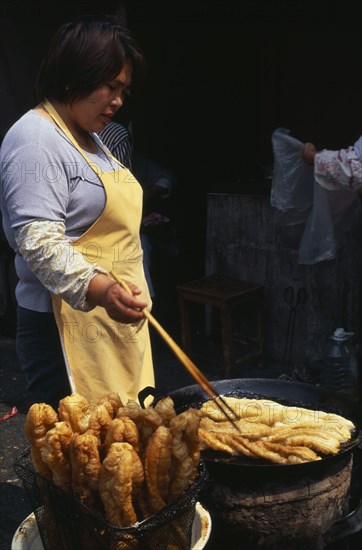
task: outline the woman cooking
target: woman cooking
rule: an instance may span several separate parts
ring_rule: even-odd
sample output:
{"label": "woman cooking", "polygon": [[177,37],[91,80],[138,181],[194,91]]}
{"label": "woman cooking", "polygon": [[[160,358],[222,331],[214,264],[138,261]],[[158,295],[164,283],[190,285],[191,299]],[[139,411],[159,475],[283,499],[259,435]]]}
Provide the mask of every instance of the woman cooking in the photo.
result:
{"label": "woman cooking", "polygon": [[[20,118],[8,131],[1,148],[1,204],[5,234],[16,253],[18,317],[17,326],[17,353],[33,399],[57,406],[60,399],[75,390],[92,402],[108,392],[118,392],[123,402],[135,398],[143,387],[155,385],[147,322],[141,310],[150,306],[150,299],[144,275],[139,232],[142,211],[142,189],[131,173],[114,158],[95,135],[102,130],[122,105],[125,94],[143,67],[142,54],[129,32],[114,19],[97,20],[84,18],[62,26],[55,35],[39,72],[36,88],[38,105]],[[132,288],[132,295],[125,291],[109,274],[113,270]]]}

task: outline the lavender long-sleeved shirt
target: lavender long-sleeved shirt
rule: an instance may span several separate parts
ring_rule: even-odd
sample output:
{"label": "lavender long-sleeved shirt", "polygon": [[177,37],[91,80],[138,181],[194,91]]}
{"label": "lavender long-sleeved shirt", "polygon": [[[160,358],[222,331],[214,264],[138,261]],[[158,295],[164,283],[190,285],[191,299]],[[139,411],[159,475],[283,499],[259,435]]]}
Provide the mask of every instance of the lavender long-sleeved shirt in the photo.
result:
{"label": "lavender long-sleeved shirt", "polygon": [[[19,281],[16,291],[17,299],[20,306],[37,311],[52,311],[49,291],[58,292],[75,308],[88,309],[84,302],[88,284],[97,267],[86,262],[82,255],[77,253],[69,260],[69,243],[87,230],[103,211],[105,204],[105,191],[96,171],[114,172],[116,178],[120,165],[111,159],[99,148],[97,154],[85,153],[95,165],[93,170],[80,153],[60,129],[43,116],[31,109],[10,128],[3,141],[0,153],[0,202],[5,233],[10,244],[16,253],[15,263]],[[100,144],[98,137],[94,134],[95,141]],[[59,276],[64,273],[64,280]]]}

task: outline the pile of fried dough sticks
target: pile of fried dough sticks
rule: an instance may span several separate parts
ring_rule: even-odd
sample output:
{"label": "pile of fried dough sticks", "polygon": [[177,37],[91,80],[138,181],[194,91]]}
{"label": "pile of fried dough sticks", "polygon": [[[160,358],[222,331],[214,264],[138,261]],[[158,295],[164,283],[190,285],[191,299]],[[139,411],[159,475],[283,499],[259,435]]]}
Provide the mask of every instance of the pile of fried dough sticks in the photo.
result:
{"label": "pile of fried dough sticks", "polygon": [[[117,527],[137,526],[139,522],[152,516],[173,502],[191,486],[195,479],[200,461],[200,444],[198,432],[200,421],[200,411],[191,408],[179,414],[175,410],[173,401],[169,396],[162,399],[153,407],[142,409],[136,401],[130,401],[124,406],[117,393],[109,394],[96,403],[91,404],[81,395],[74,393],[60,401],[58,411],[44,403],[36,403],[31,406],[25,420],[26,435],[31,445],[31,458],[36,472],[65,491],[70,492],[90,509],[103,515],[107,522]],[[189,548],[182,529],[178,529],[177,548]],[[151,547],[159,548],[159,542],[155,533]],[[126,548],[137,548],[137,541],[133,540]]]}
{"label": "pile of fried dough sticks", "polygon": [[220,451],[233,455],[243,455],[247,457],[260,458],[276,463],[287,464],[293,464],[319,460],[325,455],[333,455],[338,453],[343,443],[347,442],[351,439],[355,426],[351,421],[337,414],[293,406],[286,406],[271,400],[228,397],[223,398],[238,418],[235,422],[235,426],[225,419],[219,409],[213,401],[206,401],[201,408],[201,419],[199,432],[202,448]]}
{"label": "pile of fried dough sticks", "polygon": [[[223,397],[238,419],[232,424],[227,420],[213,400],[205,401],[199,410],[191,408],[177,414],[172,397],[167,397],[144,409],[134,400],[123,405],[118,394],[111,393],[92,405],[80,394],[74,393],[61,400],[57,411],[44,402],[31,405],[25,421],[25,431],[31,446],[31,457],[36,473],[73,495],[90,509],[102,515],[110,525],[121,528],[135,526],[171,504],[191,486],[197,475],[202,450],[220,451],[229,455],[241,455],[251,458],[260,458],[279,464],[295,464],[319,460],[324,456],[339,453],[342,444],[349,441],[356,428],[351,421],[337,414],[284,405],[271,400]],[[181,527],[174,523],[170,528],[174,530],[175,544],[167,547],[181,550],[189,547],[189,541]],[[130,538],[128,545],[112,546],[112,550],[138,548],[138,540]],[[161,541],[156,532],[148,545],[149,549],[160,548]]]}

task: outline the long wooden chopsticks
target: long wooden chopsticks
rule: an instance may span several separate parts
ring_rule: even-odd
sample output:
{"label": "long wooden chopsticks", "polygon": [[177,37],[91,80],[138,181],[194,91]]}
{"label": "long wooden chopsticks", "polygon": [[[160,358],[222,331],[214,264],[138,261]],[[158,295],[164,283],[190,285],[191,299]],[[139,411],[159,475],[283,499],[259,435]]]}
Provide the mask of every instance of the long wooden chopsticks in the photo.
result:
{"label": "long wooden chopsticks", "polygon": [[[235,429],[240,433],[241,433],[239,426],[234,421],[240,419],[235,412],[219,394],[216,390],[194,363],[178,345],[147,309],[142,309],[144,315],[158,332],[184,366],[206,394],[213,400],[219,409],[232,424]],[[114,280],[118,282],[128,293],[133,294],[130,288],[113,270],[110,273]]]}

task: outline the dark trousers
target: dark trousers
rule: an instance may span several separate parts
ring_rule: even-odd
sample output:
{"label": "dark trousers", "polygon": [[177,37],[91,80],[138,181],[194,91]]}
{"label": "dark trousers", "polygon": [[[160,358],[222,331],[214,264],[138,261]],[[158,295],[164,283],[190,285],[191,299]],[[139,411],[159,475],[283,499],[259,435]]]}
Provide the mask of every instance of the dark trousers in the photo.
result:
{"label": "dark trousers", "polygon": [[58,331],[53,313],[41,313],[18,307],[16,348],[21,368],[27,380],[28,388],[34,402],[38,402],[50,404],[56,409],[58,408],[59,400],[71,393]]}

